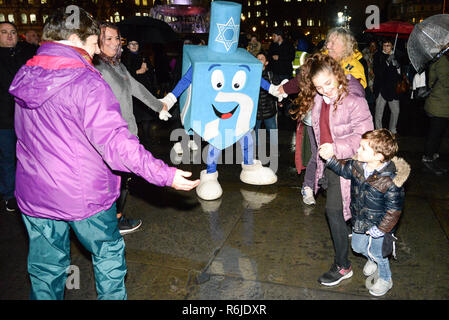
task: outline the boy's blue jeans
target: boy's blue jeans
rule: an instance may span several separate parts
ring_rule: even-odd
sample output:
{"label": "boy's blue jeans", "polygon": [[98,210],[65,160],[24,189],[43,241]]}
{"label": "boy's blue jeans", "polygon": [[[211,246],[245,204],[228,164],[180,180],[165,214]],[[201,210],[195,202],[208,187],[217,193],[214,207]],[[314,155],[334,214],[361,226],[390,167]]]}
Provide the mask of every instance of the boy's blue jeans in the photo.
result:
{"label": "boy's blue jeans", "polygon": [[127,299],[127,294],[124,282],[127,269],[125,259],[125,248],[124,241],[118,230],[115,204],[109,209],[98,213],[86,219],[78,221],[63,221],[32,217],[22,214],[22,217],[29,235],[28,271],[30,275],[31,285],[30,299],[49,300],[63,299],[66,282],[68,276],[67,272],[70,265],[70,228],[72,229],[80,242],[92,255],[95,276],[96,288],[98,299],[105,299],[112,300]]}
{"label": "boy's blue jeans", "polygon": [[[377,263],[378,269],[379,277],[386,281],[391,281],[391,272],[388,258],[383,258],[382,253],[382,248],[384,237],[375,238],[371,238],[371,244],[369,247],[369,240],[371,236],[366,234],[354,233],[353,231],[352,236],[352,247],[354,251],[363,255],[373,262],[373,260]],[[369,254],[367,253],[369,249]]]}

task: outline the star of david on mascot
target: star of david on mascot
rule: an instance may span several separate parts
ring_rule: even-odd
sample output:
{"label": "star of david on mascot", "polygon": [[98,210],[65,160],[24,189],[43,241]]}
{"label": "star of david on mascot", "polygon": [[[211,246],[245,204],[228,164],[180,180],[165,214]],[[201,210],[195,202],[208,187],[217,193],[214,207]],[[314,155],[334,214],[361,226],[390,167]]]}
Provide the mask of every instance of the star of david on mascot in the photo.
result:
{"label": "star of david on mascot", "polygon": [[[233,2],[215,1],[211,5],[211,15],[208,46],[185,45],[183,51],[182,73],[183,77],[172,91],[161,100],[170,108],[174,105],[180,96],[180,103],[181,121],[186,132],[192,136],[194,132],[209,143],[207,157],[207,169],[200,172],[200,183],[196,190],[198,197],[204,200],[214,200],[220,198],[223,192],[218,180],[217,162],[222,150],[239,142],[242,148],[243,160],[240,181],[255,185],[263,185],[274,184],[277,180],[277,176],[270,168],[262,166],[260,160],[254,159],[253,150],[253,141],[251,132],[255,125],[260,86],[268,91],[274,91],[273,87],[261,77],[262,73],[262,64],[253,56],[244,49],[237,47],[239,38],[241,5]],[[160,114],[161,120],[165,114]]]}

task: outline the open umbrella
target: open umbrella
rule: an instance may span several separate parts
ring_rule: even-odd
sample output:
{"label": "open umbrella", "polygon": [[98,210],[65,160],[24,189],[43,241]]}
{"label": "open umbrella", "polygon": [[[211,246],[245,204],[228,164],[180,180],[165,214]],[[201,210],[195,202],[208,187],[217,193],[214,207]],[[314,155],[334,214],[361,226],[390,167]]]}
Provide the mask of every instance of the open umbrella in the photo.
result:
{"label": "open umbrella", "polygon": [[439,59],[448,50],[449,36],[449,14],[439,14],[430,17],[417,24],[411,34],[407,44],[407,51],[412,64],[418,73],[421,73],[425,68],[428,65]]}
{"label": "open umbrella", "polygon": [[393,52],[395,50],[398,37],[401,38],[408,38],[414,27],[414,25],[406,22],[398,21],[389,21],[384,23],[379,24],[378,28],[371,28],[364,31],[365,32],[371,33],[382,36],[391,37],[395,37]]}
{"label": "open umbrella", "polygon": [[132,37],[140,43],[142,44],[165,43],[172,42],[178,40],[178,36],[168,24],[163,21],[151,17],[143,16],[135,16],[116,23],[123,37],[128,38]]}

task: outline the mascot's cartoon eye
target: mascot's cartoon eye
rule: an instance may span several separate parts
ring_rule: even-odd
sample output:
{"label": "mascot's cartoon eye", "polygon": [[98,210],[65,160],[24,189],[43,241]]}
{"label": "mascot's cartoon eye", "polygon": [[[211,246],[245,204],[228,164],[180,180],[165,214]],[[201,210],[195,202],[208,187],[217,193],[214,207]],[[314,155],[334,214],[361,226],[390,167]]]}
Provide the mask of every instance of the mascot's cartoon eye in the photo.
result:
{"label": "mascot's cartoon eye", "polygon": [[246,80],[246,73],[242,70],[241,70],[237,72],[236,73],[233,78],[232,83],[232,88],[237,91],[240,90],[244,87]]}
{"label": "mascot's cartoon eye", "polygon": [[220,70],[214,70],[211,76],[211,84],[214,90],[220,90],[223,88],[224,84],[224,76],[222,71]]}

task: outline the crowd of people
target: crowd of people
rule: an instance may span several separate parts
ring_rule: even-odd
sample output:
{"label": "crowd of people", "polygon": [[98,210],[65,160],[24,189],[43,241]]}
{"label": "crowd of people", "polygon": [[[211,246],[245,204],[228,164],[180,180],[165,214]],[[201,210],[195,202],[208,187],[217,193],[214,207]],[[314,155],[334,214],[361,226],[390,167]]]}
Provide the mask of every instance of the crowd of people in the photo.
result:
{"label": "crowd of people", "polygon": [[[0,22],[0,72],[5,75],[1,80],[0,135],[0,189],[7,211],[20,211],[29,236],[28,270],[32,285],[30,297],[36,299],[63,299],[67,268],[70,264],[69,229],[73,230],[80,241],[92,254],[98,297],[102,299],[126,299],[125,277],[127,269],[125,260],[123,235],[137,230],[142,224],[141,219],[127,219],[124,210],[131,176],[138,175],[153,184],[187,191],[196,187],[200,181],[190,179],[191,173],[177,169],[154,157],[147,148],[151,140],[149,126],[154,118],[168,120],[173,103],[167,103],[171,86],[181,79],[179,58],[172,64],[162,56],[152,62],[139,49],[139,39],[130,37],[123,49],[119,27],[110,23],[100,23],[84,10],[80,10],[80,29],[69,29],[65,23],[69,15],[60,8],[46,21],[39,46],[33,33],[27,33],[26,41],[18,41],[17,26],[8,22]],[[317,279],[321,285],[334,286],[353,275],[352,265],[348,258],[350,235],[353,250],[364,255],[368,259],[363,271],[366,277],[378,272],[378,280],[368,291],[375,296],[385,295],[393,286],[384,239],[391,238],[402,211],[404,199],[404,184],[410,171],[408,164],[397,156],[397,126],[400,106],[397,85],[403,78],[405,70],[390,39],[383,39],[380,51],[375,40],[361,53],[350,30],[338,27],[330,30],[324,42],[317,46],[298,41],[296,48],[281,29],[273,30],[271,46],[265,51],[255,35],[244,47],[263,64],[262,76],[270,85],[269,90],[260,89],[255,131],[262,129],[273,130],[278,128],[277,119],[280,108],[297,123],[295,162],[298,174],[305,170],[301,191],[302,199],[306,205],[313,205],[319,188],[327,189],[325,211],[334,247],[334,263]],[[449,95],[448,81],[449,60],[444,56],[430,68],[429,78],[434,90],[424,104],[431,123],[423,157],[425,168],[437,175],[447,173],[437,163],[439,149],[449,117],[449,108],[444,103]],[[388,129],[383,128],[383,113],[387,102],[391,111]],[[302,61],[298,69],[294,68],[296,57]],[[155,76],[156,69],[165,74],[165,78]],[[306,52],[306,59],[296,52]]]}

